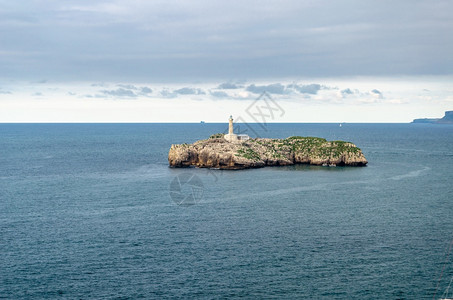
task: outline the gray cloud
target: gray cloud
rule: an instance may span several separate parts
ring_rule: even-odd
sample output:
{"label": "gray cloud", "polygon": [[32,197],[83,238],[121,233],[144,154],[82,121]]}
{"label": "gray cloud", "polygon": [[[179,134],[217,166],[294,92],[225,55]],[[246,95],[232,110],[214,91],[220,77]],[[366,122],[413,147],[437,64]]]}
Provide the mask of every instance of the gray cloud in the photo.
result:
{"label": "gray cloud", "polygon": [[174,93],[182,95],[202,95],[206,94],[203,90],[199,88],[194,88],[184,87],[176,90],[174,90]]}
{"label": "gray cloud", "polygon": [[126,84],[116,84],[119,88],[111,90],[104,90],[100,91],[103,95],[116,97],[127,98],[135,98],[139,96],[149,96],[153,92],[151,88],[145,86],[143,87],[138,87],[134,85]]}
{"label": "gray cloud", "polygon": [[240,86],[234,83],[228,82],[224,83],[221,83],[218,87],[218,89],[237,89],[243,87],[241,86]]}
{"label": "gray cloud", "polygon": [[276,83],[274,84],[273,84],[258,86],[254,84],[249,85],[246,89],[248,91],[256,94],[260,94],[264,92],[266,92],[272,94],[284,94],[286,89],[285,90],[285,86],[280,83]]}
{"label": "gray cloud", "polygon": [[354,91],[349,88],[347,88],[340,91],[342,97],[345,98],[352,95],[359,93],[359,91],[358,90],[354,90]]}
{"label": "gray cloud", "polygon": [[300,93],[305,94],[309,94],[316,95],[318,92],[323,87],[319,84],[312,84],[304,85],[292,84],[287,86],[290,88],[294,89]]}
{"label": "gray cloud", "polygon": [[131,90],[122,88],[117,88],[119,89],[111,90],[102,90],[101,93],[108,96],[118,97],[125,98],[134,98],[138,96]]}
{"label": "gray cloud", "polygon": [[94,95],[88,94],[84,95],[83,96],[83,97],[88,98],[93,98],[104,99],[106,97],[105,94],[96,94]]}
{"label": "gray cloud", "polygon": [[370,92],[371,94],[372,95],[381,99],[384,98],[383,93],[380,91],[376,89],[374,89]]}
{"label": "gray cloud", "polygon": [[137,90],[139,89],[135,86],[130,84],[117,84],[117,86],[124,89],[133,90]]}
{"label": "gray cloud", "polygon": [[154,91],[151,88],[147,87],[141,87],[140,89],[140,93],[143,95],[147,95],[152,93]]}
{"label": "gray cloud", "polygon": [[347,88],[340,91],[340,92],[343,98],[354,95],[362,97],[367,97],[371,96],[376,99],[383,99],[384,97],[383,93],[380,91],[376,89],[374,89],[368,92],[362,92],[357,89],[351,90],[353,89]]}
{"label": "gray cloud", "polygon": [[211,95],[217,98],[225,98],[230,96],[226,93],[227,92],[222,91],[210,91],[210,95]]}
{"label": "gray cloud", "polygon": [[164,89],[160,91],[160,95],[165,98],[173,98],[177,97],[177,94],[167,89]]}
{"label": "gray cloud", "polygon": [[346,89],[342,90],[341,89],[341,93],[344,95],[351,95],[355,93],[349,88]]}
{"label": "gray cloud", "polygon": [[379,90],[375,89],[374,88],[371,92],[375,94],[382,95],[382,94]]}
{"label": "gray cloud", "polygon": [[195,0],[185,3],[173,1],[139,1],[132,5],[125,0],[111,2],[79,0],[62,1],[33,2],[11,1],[2,7],[0,22],[2,41],[0,77],[35,81],[42,78],[65,80],[137,81],[141,79],[152,79],[168,82],[177,79],[246,78],[274,78],[279,77],[368,75],[377,76],[436,74],[453,74],[453,34],[452,1],[419,1],[405,0],[389,3],[385,1],[372,2],[355,0],[334,2],[325,0],[312,2],[289,0],[262,3],[255,1],[217,1],[206,5],[205,1]]}
{"label": "gray cloud", "polygon": [[91,86],[94,87],[106,87],[109,85],[105,83],[92,83]]}
{"label": "gray cloud", "polygon": [[0,88],[0,94],[13,94],[9,91],[2,91]]}

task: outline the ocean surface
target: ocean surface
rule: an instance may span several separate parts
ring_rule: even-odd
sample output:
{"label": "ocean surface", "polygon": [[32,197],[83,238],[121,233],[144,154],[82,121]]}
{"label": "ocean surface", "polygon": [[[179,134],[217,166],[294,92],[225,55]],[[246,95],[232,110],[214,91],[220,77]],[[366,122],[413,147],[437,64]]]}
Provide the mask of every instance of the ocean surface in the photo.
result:
{"label": "ocean surface", "polygon": [[367,167],[321,167],[304,165],[236,171],[224,171],[192,168],[174,169],[168,167],[167,154],[172,143],[191,143],[227,129],[225,124],[0,124],[0,298],[13,299],[59,298],[64,299],[208,298],[367,299],[439,299],[453,276],[453,253],[447,254],[453,238],[453,126],[424,124],[345,124],[341,127],[337,124],[252,124],[247,133],[264,137],[283,138],[294,135],[323,137],[327,139],[351,141],[361,148],[369,162]]}

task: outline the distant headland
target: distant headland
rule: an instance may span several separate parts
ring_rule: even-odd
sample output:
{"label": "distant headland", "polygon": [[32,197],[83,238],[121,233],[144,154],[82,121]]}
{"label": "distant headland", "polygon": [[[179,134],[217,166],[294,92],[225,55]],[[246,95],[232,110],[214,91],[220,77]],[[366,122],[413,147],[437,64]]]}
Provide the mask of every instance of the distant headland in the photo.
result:
{"label": "distant headland", "polygon": [[444,117],[442,118],[428,118],[414,119],[412,123],[422,123],[441,124],[453,124],[453,111],[446,111]]}
{"label": "distant headland", "polygon": [[298,164],[307,164],[329,166],[365,166],[368,162],[360,149],[351,143],[342,141],[328,141],[322,138],[293,136],[285,139],[251,138],[246,135],[237,135],[233,133],[233,118],[229,118],[229,134],[214,134],[210,138],[198,141],[192,144],[182,144],[172,145],[169,151],[168,158],[170,167],[188,167],[193,166],[205,168],[230,169],[238,169],[257,168],[267,166],[284,166]]}

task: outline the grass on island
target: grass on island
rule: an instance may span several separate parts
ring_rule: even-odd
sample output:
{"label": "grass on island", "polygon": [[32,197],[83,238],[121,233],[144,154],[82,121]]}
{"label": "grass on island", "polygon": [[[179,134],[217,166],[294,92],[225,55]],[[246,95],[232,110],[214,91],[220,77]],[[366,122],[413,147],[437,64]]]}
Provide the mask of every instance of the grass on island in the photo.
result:
{"label": "grass on island", "polygon": [[250,148],[244,148],[246,147],[239,149],[235,155],[237,156],[241,156],[248,159],[256,161],[262,160],[259,154],[252,149]]}
{"label": "grass on island", "polygon": [[208,138],[211,139],[222,138],[226,135],[222,133],[215,133],[217,134],[213,134]]}
{"label": "grass on island", "polygon": [[313,155],[323,157],[338,157],[345,153],[349,153],[358,154],[361,150],[350,143],[345,141],[332,141],[330,142],[323,138],[315,137],[309,137],[294,136],[284,139],[251,139],[246,143],[244,143],[242,148],[238,151],[236,155],[253,160],[261,160],[260,156],[253,148],[257,147],[261,148],[264,147],[266,156],[281,159],[286,158],[290,152],[301,153],[308,155]]}
{"label": "grass on island", "polygon": [[[291,152],[306,155],[313,155],[321,157],[337,157],[346,153],[357,154],[362,150],[359,148],[351,145],[354,144],[344,141],[327,141],[325,138],[313,137],[292,136],[285,139],[269,139],[253,138],[245,142],[235,155],[241,157],[255,161],[261,160],[261,157],[259,153],[264,146],[265,150],[265,155],[268,157],[272,157],[278,159],[286,159]],[[222,138],[226,135],[223,133],[217,133],[211,135],[208,140]]]}

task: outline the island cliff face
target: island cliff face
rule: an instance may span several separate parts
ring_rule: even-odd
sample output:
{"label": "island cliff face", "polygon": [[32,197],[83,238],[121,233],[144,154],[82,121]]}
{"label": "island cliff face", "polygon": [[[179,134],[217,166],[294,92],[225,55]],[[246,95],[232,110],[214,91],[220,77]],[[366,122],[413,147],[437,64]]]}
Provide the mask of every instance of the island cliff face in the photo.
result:
{"label": "island cliff face", "polygon": [[412,123],[421,123],[440,124],[453,124],[453,111],[446,111],[444,117],[442,118],[428,118],[418,119],[414,119]]}
{"label": "island cliff face", "polygon": [[172,145],[169,152],[168,157],[169,163],[171,167],[187,167],[191,166],[224,169],[238,169],[255,168],[267,166],[283,166],[297,164],[328,165],[333,166],[365,166],[367,161],[361,150],[352,143],[340,141],[328,141],[322,138],[310,137],[291,137],[284,139],[278,139],[258,138],[236,143],[226,141],[221,133],[210,137],[209,139],[198,141],[193,144],[186,144]]}

